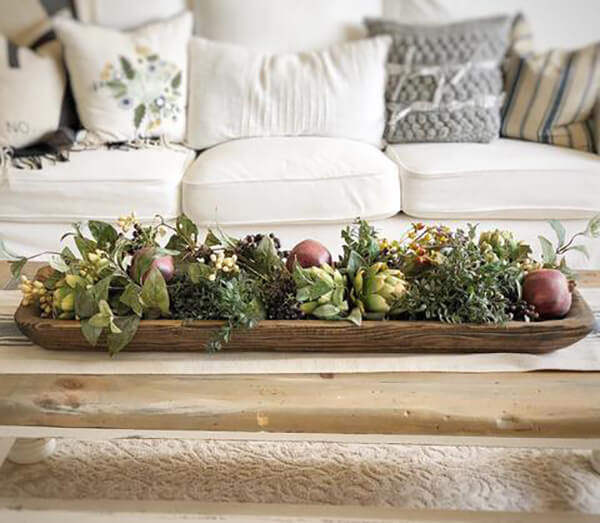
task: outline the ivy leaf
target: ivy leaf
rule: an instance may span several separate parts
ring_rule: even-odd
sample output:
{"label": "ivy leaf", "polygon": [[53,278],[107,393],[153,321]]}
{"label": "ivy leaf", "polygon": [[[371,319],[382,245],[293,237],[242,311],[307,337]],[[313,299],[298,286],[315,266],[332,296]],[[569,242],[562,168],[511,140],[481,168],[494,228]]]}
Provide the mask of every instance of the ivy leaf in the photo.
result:
{"label": "ivy leaf", "polygon": [[77,247],[83,258],[86,254],[96,251],[97,245],[95,241],[89,239],[78,233],[75,236],[74,240]]}
{"label": "ivy leaf", "polygon": [[9,262],[11,274],[14,280],[19,278],[24,267],[27,262],[27,258],[24,257],[17,260]]}
{"label": "ivy leaf", "polygon": [[146,107],[144,103],[138,105],[135,109],[134,114],[134,125],[136,129],[137,130],[140,126],[146,113]]}
{"label": "ivy leaf", "polygon": [[68,263],[76,259],[75,255],[73,253],[69,247],[64,247],[62,251],[61,252],[61,257]]}
{"label": "ivy leaf", "polygon": [[89,320],[87,319],[82,321],[81,322],[81,331],[86,340],[91,345],[95,347],[104,329],[100,327],[95,327],[91,325]]}
{"label": "ivy leaf", "polygon": [[155,309],[159,309],[163,315],[168,316],[169,312],[169,296],[165,280],[159,270],[154,267],[150,271],[143,285],[140,295],[140,297],[145,308]]}
{"label": "ivy leaf", "polygon": [[49,265],[58,272],[65,273],[69,270],[69,267],[62,257],[63,256],[53,256],[50,258]]}
{"label": "ivy leaf", "polygon": [[138,316],[142,316],[143,309],[142,305],[140,301],[140,294],[141,288],[137,285],[133,283],[129,283],[125,288],[119,299],[123,303],[131,308],[134,313]]}
{"label": "ivy leaf", "polygon": [[174,89],[176,89],[181,86],[182,76],[181,71],[176,74],[176,76],[172,79],[171,83],[171,87]]}
{"label": "ivy leaf", "polygon": [[122,350],[126,346],[128,345],[135,335],[139,327],[140,319],[137,315],[130,315],[132,316],[119,317],[114,320],[114,323],[120,332],[110,332],[107,336],[107,344],[110,355],[113,356]]}
{"label": "ivy leaf", "polygon": [[108,301],[109,290],[112,279],[112,275],[104,278],[95,284],[93,288],[93,293],[96,301],[102,301],[100,300]]}
{"label": "ivy leaf", "polygon": [[192,283],[197,284],[203,280],[208,279],[208,276],[212,273],[212,269],[208,265],[204,264],[197,263],[193,263],[188,266],[188,274]]}
{"label": "ivy leaf", "polygon": [[130,80],[135,76],[135,72],[128,59],[122,56],[120,56],[120,61],[123,72],[125,74],[126,78]]}
{"label": "ivy leaf", "polygon": [[548,222],[555,232],[558,240],[558,246],[559,248],[563,246],[565,242],[566,236],[566,232],[565,228],[561,222],[553,219]]}
{"label": "ivy leaf", "polygon": [[110,250],[118,238],[118,233],[112,225],[108,223],[99,221],[92,220],[87,223],[93,237],[101,248],[105,250]]}
{"label": "ivy leaf", "polygon": [[99,308],[92,289],[86,289],[85,287],[79,286],[75,290],[75,314],[81,319],[87,319],[98,313]]}
{"label": "ivy leaf", "polygon": [[542,257],[545,263],[551,265],[556,265],[556,253],[554,248],[552,244],[548,239],[543,236],[538,236],[541,245],[542,251]]}
{"label": "ivy leaf", "polygon": [[176,223],[176,229],[178,233],[185,237],[191,239],[195,243],[198,237],[198,228],[184,213],[177,218]]}
{"label": "ivy leaf", "polygon": [[270,274],[274,267],[283,266],[283,263],[277,252],[277,249],[272,238],[268,236],[263,236],[256,248],[255,257],[258,271],[263,274]]}
{"label": "ivy leaf", "polygon": [[99,312],[95,314],[89,319],[89,323],[91,326],[99,328],[110,327],[113,320],[113,315],[112,311],[110,307],[106,301],[103,300],[98,303]]}

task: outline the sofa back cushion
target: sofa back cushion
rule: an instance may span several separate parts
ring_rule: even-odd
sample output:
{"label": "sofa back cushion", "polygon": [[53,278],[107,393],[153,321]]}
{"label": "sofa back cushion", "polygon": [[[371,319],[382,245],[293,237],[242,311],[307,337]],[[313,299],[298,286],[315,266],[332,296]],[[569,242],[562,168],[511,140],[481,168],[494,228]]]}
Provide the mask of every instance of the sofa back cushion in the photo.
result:
{"label": "sofa back cushion", "polygon": [[77,11],[77,15],[81,22],[118,29],[130,29],[176,15],[186,9],[189,3],[185,0],[73,0]]}
{"label": "sofa back cushion", "polygon": [[319,136],[349,138],[380,146],[385,120],[385,99],[386,74],[385,65],[391,40],[386,36],[375,38],[337,44],[321,51],[277,54],[258,52],[245,47],[195,38],[190,43],[190,98],[189,102],[187,144],[196,149],[203,149],[231,139],[270,136]]}
{"label": "sofa back cushion", "polygon": [[382,0],[193,0],[196,17],[196,34],[207,39],[240,44],[258,50],[270,52],[291,52],[319,49],[337,42],[359,38],[366,35],[362,22],[364,16],[380,16],[382,12]]}
{"label": "sofa back cushion", "polygon": [[502,136],[568,147],[588,152],[594,152],[593,111],[600,93],[600,42],[579,50],[569,51],[558,49],[539,54],[522,55],[516,52],[507,58],[505,65],[505,83],[506,97],[502,111]]}
{"label": "sofa back cushion", "polygon": [[504,0],[500,1],[478,0],[383,0],[385,16],[393,18],[404,23],[445,23],[458,20],[523,12],[531,23],[537,46],[539,51],[555,48],[576,48],[595,42],[598,38],[600,23],[600,11],[597,0]]}
{"label": "sofa back cushion", "polygon": [[58,34],[65,47],[65,55],[80,118],[91,140],[102,142],[117,142],[143,138],[164,136],[174,141],[182,141],[185,134],[188,53],[187,48],[192,29],[192,14],[187,12],[167,20],[147,25],[130,32],[83,24],[70,20],[56,21],[55,26]]}
{"label": "sofa back cushion", "polygon": [[388,66],[389,79],[386,97],[389,115],[385,139],[390,143],[425,142],[488,142],[499,136],[501,95],[503,86],[501,64],[509,43],[511,20],[507,15],[438,25],[403,24],[387,19],[366,19],[370,36],[386,34],[393,37]]}

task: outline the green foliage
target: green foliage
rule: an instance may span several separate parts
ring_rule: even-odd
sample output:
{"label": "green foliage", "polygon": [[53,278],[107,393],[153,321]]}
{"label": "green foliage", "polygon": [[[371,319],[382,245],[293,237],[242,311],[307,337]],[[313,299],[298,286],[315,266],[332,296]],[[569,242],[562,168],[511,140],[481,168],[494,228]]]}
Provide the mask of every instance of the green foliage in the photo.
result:
{"label": "green foliage", "polygon": [[575,243],[580,237],[596,238],[600,237],[600,215],[596,215],[590,219],[584,231],[576,233],[567,240],[567,233],[565,228],[558,220],[550,220],[549,223],[556,235],[557,241],[556,246],[547,238],[543,236],[538,236],[542,251],[543,267],[557,269],[564,273],[570,280],[576,280],[579,275],[568,266],[565,255],[571,251],[581,252],[587,258],[589,258],[589,253],[586,246]]}
{"label": "green foliage", "polygon": [[344,242],[343,247],[343,256],[339,265],[347,270],[352,277],[360,267],[368,266],[375,262],[380,252],[377,230],[364,220],[358,219],[352,225],[342,230],[341,235]]}
{"label": "green foliage", "polygon": [[409,281],[409,285],[406,293],[396,309],[397,313],[410,319],[437,320],[450,323],[503,323],[512,319],[510,307],[520,299],[520,287],[523,271],[517,262],[498,261],[488,262],[475,240],[476,229],[474,227],[467,231],[457,230],[448,246],[443,249],[444,261]]}
{"label": "green foliage", "polygon": [[221,278],[211,281],[202,277],[194,282],[187,276],[181,276],[176,283],[169,287],[172,316],[177,319],[206,320],[226,320],[224,324],[211,341],[207,349],[211,351],[217,351],[221,349],[223,344],[229,341],[235,329],[253,328],[265,316],[263,306],[256,297],[259,292],[256,281],[244,275],[229,279]]}

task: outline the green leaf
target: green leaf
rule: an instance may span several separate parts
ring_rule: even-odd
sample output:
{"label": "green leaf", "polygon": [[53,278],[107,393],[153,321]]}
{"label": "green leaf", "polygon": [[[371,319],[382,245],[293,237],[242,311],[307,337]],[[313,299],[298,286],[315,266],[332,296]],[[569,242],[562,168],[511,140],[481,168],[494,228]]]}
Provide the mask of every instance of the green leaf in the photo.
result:
{"label": "green leaf", "polygon": [[78,233],[75,236],[74,240],[77,247],[82,257],[85,257],[86,254],[93,252],[97,249],[97,245],[95,241],[89,239]]}
{"label": "green leaf", "polygon": [[24,257],[17,260],[9,262],[11,274],[14,279],[18,279],[20,276],[22,271],[28,260]]}
{"label": "green leaf", "polygon": [[102,328],[106,327],[110,327],[113,320],[113,315],[112,311],[110,307],[106,301],[100,301],[98,305],[99,309],[99,312],[92,316],[89,320],[89,324],[93,327]]}
{"label": "green leaf", "polygon": [[591,218],[585,230],[584,234],[589,237],[596,238],[600,237],[600,214]]}
{"label": "green leaf", "polygon": [[549,220],[549,223],[555,232],[558,240],[558,246],[559,248],[563,246],[565,242],[566,236],[566,232],[565,228],[560,221],[552,219],[554,220]]}
{"label": "green leaf", "polygon": [[64,247],[61,252],[61,257],[68,263],[75,260],[76,258],[75,256],[69,247]]}
{"label": "green leaf", "polygon": [[115,243],[118,237],[118,234],[116,230],[111,224],[100,221],[90,220],[88,224],[89,229],[93,237],[101,248],[105,250],[110,250]]}
{"label": "green leaf", "polygon": [[134,114],[134,125],[136,129],[137,130],[140,126],[143,120],[146,113],[146,107],[144,103],[138,105],[135,109]]}
{"label": "green leaf", "polygon": [[174,89],[176,89],[181,85],[182,77],[181,71],[176,74],[176,76],[172,79],[171,83],[171,87]]}
{"label": "green leaf", "polygon": [[358,326],[361,326],[362,322],[362,315],[359,308],[355,307],[356,308],[353,308],[350,314],[346,319],[352,323]]}
{"label": "green leaf", "polygon": [[178,233],[186,238],[190,239],[193,243],[197,243],[198,233],[198,228],[184,213],[177,218],[176,223],[176,229]]}
{"label": "green leaf", "polygon": [[95,298],[98,302],[102,300],[107,301],[109,293],[110,286],[113,276],[111,275],[104,278],[96,283],[93,288],[93,294]]}
{"label": "green leaf", "polygon": [[125,74],[126,78],[130,80],[135,76],[135,72],[128,59],[122,56],[119,57],[123,73]]}
{"label": "green leaf", "polygon": [[586,246],[582,245],[574,245],[569,248],[569,250],[572,250],[577,251],[583,253],[586,258],[588,259],[590,258],[590,254]]}
{"label": "green leaf", "polygon": [[81,331],[83,335],[90,345],[96,346],[101,335],[104,329],[100,327],[95,327],[91,325],[89,320],[82,320],[81,323]]}
{"label": "green leaf", "polygon": [[119,352],[131,342],[137,331],[140,323],[140,318],[136,315],[130,315],[132,316],[119,317],[113,320],[120,332],[116,333],[112,332],[107,335],[107,344],[109,352],[113,356]]}
{"label": "green leaf", "polygon": [[207,247],[220,246],[227,248],[233,249],[238,246],[239,241],[235,238],[227,234],[218,227],[215,229],[209,229],[205,238],[204,243]]}
{"label": "green leaf", "polygon": [[0,240],[0,259],[7,260],[17,260],[22,258],[22,257],[15,254],[10,251],[6,246],[5,242],[1,239]]}
{"label": "green leaf", "polygon": [[542,236],[538,236],[541,245],[542,251],[542,258],[546,264],[554,265],[556,262],[556,253],[554,248],[551,242],[546,238]]}
{"label": "green leaf", "polygon": [[49,265],[54,269],[62,273],[66,273],[69,269],[69,267],[62,257],[63,256],[53,256],[50,258]]}
{"label": "green leaf", "polygon": [[209,265],[197,263],[193,263],[188,266],[188,274],[191,280],[194,284],[198,284],[203,280],[207,279],[209,275],[213,272]]}
{"label": "green leaf", "polygon": [[270,274],[274,267],[283,267],[283,262],[279,256],[273,239],[269,236],[263,236],[258,245],[255,251],[254,257],[256,262],[258,271],[263,274]]}
{"label": "green leaf", "polygon": [[141,303],[140,298],[141,287],[133,283],[129,283],[125,288],[119,299],[123,303],[129,306],[136,315],[141,316],[143,311],[143,308]]}
{"label": "green leaf", "polygon": [[353,250],[349,253],[347,265],[346,269],[350,277],[353,278],[361,267],[366,267],[367,263],[363,257],[358,253]]}
{"label": "green leaf", "polygon": [[75,315],[81,319],[86,319],[91,317],[98,313],[99,308],[92,289],[89,289],[79,286],[75,288]]}
{"label": "green leaf", "polygon": [[167,316],[169,313],[169,296],[165,280],[160,272],[157,268],[152,268],[149,273],[143,285],[140,297],[145,308],[152,309],[159,309],[163,315]]}
{"label": "green leaf", "polygon": [[155,61],[159,59],[159,55],[155,54],[154,54],[147,56],[147,60],[150,61]]}

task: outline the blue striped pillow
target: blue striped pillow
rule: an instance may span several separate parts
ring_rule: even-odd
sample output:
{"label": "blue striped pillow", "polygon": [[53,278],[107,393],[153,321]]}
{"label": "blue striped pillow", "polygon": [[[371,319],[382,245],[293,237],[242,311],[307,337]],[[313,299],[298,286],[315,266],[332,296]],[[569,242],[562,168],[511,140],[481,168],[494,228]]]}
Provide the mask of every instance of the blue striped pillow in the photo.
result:
{"label": "blue striped pillow", "polygon": [[[505,61],[505,87],[506,95],[502,110],[501,136],[574,148],[583,151],[592,152],[596,151],[596,147],[593,128],[593,111],[600,94],[600,42],[578,50],[571,51],[559,49],[535,55],[530,49],[515,48]],[[523,34],[528,33],[522,28]]]}

